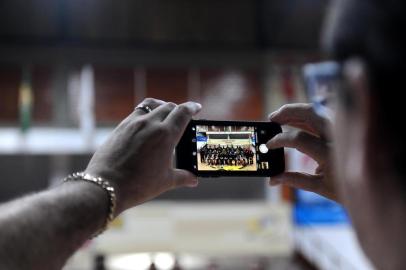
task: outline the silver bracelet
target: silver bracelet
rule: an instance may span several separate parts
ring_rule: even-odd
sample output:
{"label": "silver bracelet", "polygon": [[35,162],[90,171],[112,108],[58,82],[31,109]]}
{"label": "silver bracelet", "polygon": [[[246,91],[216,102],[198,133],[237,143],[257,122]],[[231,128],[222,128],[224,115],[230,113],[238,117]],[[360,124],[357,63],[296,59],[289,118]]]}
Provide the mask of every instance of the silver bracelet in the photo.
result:
{"label": "silver bracelet", "polygon": [[86,173],[82,172],[78,172],[71,174],[64,179],[63,182],[72,181],[76,181],[81,180],[90,182],[99,186],[105,190],[107,192],[109,201],[108,212],[106,220],[102,228],[98,230],[95,234],[93,234],[91,238],[93,238],[99,235],[104,232],[107,228],[109,224],[114,218],[114,216],[116,208],[116,195],[114,187],[106,180],[100,177],[96,177]]}

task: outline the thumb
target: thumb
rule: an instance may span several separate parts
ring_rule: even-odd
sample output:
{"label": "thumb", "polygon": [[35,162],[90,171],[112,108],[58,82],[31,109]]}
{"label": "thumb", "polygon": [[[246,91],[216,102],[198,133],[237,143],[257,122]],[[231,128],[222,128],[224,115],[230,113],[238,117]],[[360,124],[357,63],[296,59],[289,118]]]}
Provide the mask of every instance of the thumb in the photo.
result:
{"label": "thumb", "polygon": [[196,176],[192,173],[186,170],[174,169],[173,172],[173,179],[175,184],[173,185],[176,187],[196,187],[198,184],[198,180]]}
{"label": "thumb", "polygon": [[286,172],[271,178],[269,185],[273,186],[281,184],[296,188],[318,193],[320,190],[322,183],[322,176],[296,172]]}

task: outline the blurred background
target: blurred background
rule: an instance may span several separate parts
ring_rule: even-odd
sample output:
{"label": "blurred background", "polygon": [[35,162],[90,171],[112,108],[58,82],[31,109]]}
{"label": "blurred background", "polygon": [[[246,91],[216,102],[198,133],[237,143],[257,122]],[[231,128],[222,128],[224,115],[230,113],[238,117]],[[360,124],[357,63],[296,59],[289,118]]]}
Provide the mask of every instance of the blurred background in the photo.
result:
{"label": "blurred background", "polygon": [[[174,0],[170,1],[160,0],[1,0],[0,8],[0,203],[30,192],[37,191],[59,183],[67,174],[84,169],[92,154],[118,123],[147,96],[180,103],[190,99],[202,103],[203,109],[197,118],[225,120],[266,120],[266,115],[286,103],[306,102],[302,73],[303,63],[318,61],[323,58],[318,45],[322,23],[331,1],[323,0]],[[218,179],[202,179],[198,188],[172,191],[151,202],[125,213],[114,222],[110,231],[86,244],[69,262],[65,269],[109,269],[113,270],[144,269],[372,269],[359,247],[345,213],[339,205],[310,193],[277,187],[269,188],[266,179]],[[316,167],[313,161],[298,152],[286,149],[287,168],[310,171]]]}

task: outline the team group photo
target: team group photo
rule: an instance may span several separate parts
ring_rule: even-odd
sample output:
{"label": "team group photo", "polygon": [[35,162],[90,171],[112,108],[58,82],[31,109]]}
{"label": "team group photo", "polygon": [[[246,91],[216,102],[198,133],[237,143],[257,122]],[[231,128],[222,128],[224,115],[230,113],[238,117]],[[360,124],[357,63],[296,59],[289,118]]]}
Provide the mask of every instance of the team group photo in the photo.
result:
{"label": "team group photo", "polygon": [[197,126],[197,158],[198,170],[211,171],[216,170],[239,171],[257,171],[257,165],[255,149],[255,132],[253,127],[212,126]]}

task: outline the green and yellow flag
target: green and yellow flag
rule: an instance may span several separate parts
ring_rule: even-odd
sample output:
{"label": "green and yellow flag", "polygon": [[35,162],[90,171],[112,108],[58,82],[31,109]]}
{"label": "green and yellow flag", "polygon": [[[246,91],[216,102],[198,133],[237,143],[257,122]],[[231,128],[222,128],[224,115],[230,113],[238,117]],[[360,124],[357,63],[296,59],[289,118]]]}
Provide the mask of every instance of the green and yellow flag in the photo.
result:
{"label": "green and yellow flag", "polygon": [[22,78],[19,90],[19,102],[20,124],[21,130],[24,134],[27,132],[30,126],[31,122],[31,117],[33,106],[33,95],[31,81],[31,72],[29,68],[25,67],[22,73]]}

